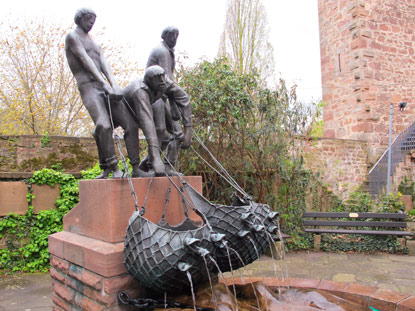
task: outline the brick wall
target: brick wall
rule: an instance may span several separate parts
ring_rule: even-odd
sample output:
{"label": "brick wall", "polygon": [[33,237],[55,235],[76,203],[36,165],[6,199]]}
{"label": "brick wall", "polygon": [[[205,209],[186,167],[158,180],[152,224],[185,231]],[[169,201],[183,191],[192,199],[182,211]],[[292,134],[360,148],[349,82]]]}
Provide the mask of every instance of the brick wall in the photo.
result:
{"label": "brick wall", "polygon": [[21,136],[0,136],[0,178],[10,178],[28,177],[23,172],[32,172],[54,164],[61,163],[65,171],[70,172],[76,172],[91,167],[98,161],[96,144],[94,138],[65,137],[55,136],[50,136],[48,142],[44,140],[42,145],[42,139],[45,137],[34,135],[25,135]]}
{"label": "brick wall", "polygon": [[319,173],[321,181],[335,194],[343,198],[345,198],[358,187],[364,185],[368,175],[368,146],[367,142],[351,140],[335,139],[326,139],[322,139],[306,141],[303,148],[303,152],[305,161],[305,166],[316,174]]}
{"label": "brick wall", "polygon": [[[325,137],[363,140],[369,143],[369,160],[372,164],[386,148],[388,139],[389,113],[389,104],[394,102],[394,133],[399,133],[413,122],[415,115],[415,94],[413,90],[415,85],[415,12],[413,0],[319,0],[320,41],[323,99],[327,104],[324,109]],[[402,101],[409,102],[405,113],[399,113],[397,104]]]}

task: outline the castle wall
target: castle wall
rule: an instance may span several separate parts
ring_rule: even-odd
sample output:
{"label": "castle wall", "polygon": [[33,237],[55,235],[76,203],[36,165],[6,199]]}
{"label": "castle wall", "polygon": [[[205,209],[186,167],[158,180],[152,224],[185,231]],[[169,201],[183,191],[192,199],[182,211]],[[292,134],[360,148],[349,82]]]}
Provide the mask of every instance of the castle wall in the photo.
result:
{"label": "castle wall", "polygon": [[319,174],[321,181],[335,194],[344,199],[348,197],[350,193],[356,190],[360,186],[364,185],[367,180],[368,172],[368,143],[363,141],[336,139],[328,139],[324,138],[322,139],[306,141],[303,147],[303,152],[305,167],[311,170],[315,174]]}
{"label": "castle wall", "polygon": [[[415,94],[413,89],[415,85],[415,4],[413,0],[352,0],[319,0],[319,17],[323,99],[327,104],[324,108],[325,137],[360,140],[369,142],[369,160],[372,164],[387,147],[389,123],[389,104],[394,103],[393,131],[395,136],[412,123],[415,116]],[[398,105],[402,100],[408,103],[405,112],[399,112]]]}

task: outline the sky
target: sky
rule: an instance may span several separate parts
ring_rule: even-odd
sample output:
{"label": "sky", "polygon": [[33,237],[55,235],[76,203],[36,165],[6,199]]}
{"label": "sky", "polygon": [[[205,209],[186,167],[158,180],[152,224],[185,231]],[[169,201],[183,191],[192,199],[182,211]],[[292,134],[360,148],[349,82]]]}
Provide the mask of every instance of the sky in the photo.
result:
{"label": "sky", "polygon": [[[75,12],[82,7],[88,7],[94,10],[98,16],[91,34],[105,27],[105,37],[113,43],[128,47],[128,55],[144,69],[150,51],[161,41],[160,36],[162,31],[166,26],[173,25],[179,28],[180,33],[176,47],[176,55],[184,53],[189,57],[186,64],[193,64],[202,58],[212,60],[217,54],[225,20],[226,8],[226,0],[137,0],[133,1],[79,0],[60,1],[54,0],[3,0],[0,4],[0,15],[2,19],[8,15],[7,21],[21,20],[27,18],[36,18],[48,20],[59,23],[66,27],[74,24],[73,19]],[[318,21],[317,0],[263,0],[266,10],[270,32],[269,40],[274,48],[275,67],[278,74],[290,84],[296,83],[298,99],[306,103],[321,100],[321,78]]]}

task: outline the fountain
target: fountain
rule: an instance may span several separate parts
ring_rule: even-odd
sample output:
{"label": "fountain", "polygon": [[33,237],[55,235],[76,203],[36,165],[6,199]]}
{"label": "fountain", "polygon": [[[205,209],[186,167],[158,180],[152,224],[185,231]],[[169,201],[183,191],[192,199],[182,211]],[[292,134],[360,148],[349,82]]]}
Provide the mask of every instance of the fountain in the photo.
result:
{"label": "fountain", "polygon": [[[95,133],[102,172],[99,180],[79,181],[80,202],[63,218],[64,231],[49,236],[49,248],[51,256],[51,274],[53,281],[53,299],[56,310],[152,310],[157,309],[230,310],[360,310],[352,303],[343,303],[344,309],[329,294],[311,291],[300,294],[296,288],[301,287],[301,282],[288,288],[292,280],[285,278],[282,284],[275,278],[236,277],[234,272],[258,259],[280,234],[278,223],[278,213],[272,212],[268,205],[256,203],[232,178],[217,160],[213,158],[225,179],[242,197],[236,196],[232,206],[213,204],[203,197],[201,177],[180,175],[170,161],[176,162],[179,148],[189,148],[192,136],[190,98],[179,86],[170,80],[172,68],[164,68],[157,56],[164,53],[174,65],[174,48],[178,34],[177,28],[168,27],[161,33],[165,44],[154,49],[144,77],[140,80],[133,81],[121,92],[99,48],[88,35],[95,21],[96,15],[91,9],[81,9],[75,14],[76,29],[67,35],[65,47],[69,65],[78,83],[82,99],[97,127]],[[125,139],[134,178],[130,177],[118,136],[114,135],[114,125],[121,125],[125,131]],[[155,130],[165,125],[156,117],[171,117],[171,128],[181,119],[183,126],[174,127],[174,134],[168,142],[163,140],[168,133]],[[148,147],[148,156],[140,163],[138,156],[138,126],[144,131]],[[124,165],[124,173],[119,171],[110,128]],[[161,150],[165,147],[162,142],[168,143],[165,160],[171,165],[166,168],[160,158]],[[268,289],[274,285],[284,285],[277,294]],[[193,131],[194,138],[211,154]],[[223,273],[231,271],[231,279],[225,279]],[[84,63],[89,56],[94,62]],[[111,175],[116,179],[104,179]],[[247,302],[239,300],[243,295]],[[105,76],[97,75],[97,70]]]}

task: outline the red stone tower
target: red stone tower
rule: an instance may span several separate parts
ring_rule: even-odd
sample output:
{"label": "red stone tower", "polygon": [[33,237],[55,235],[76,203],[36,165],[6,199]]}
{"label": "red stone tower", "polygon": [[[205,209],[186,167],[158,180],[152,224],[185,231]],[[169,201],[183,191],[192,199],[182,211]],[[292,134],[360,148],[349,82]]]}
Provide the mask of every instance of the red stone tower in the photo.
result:
{"label": "red stone tower", "polygon": [[[370,148],[369,152],[370,162],[375,161],[387,147],[389,122],[389,104],[394,103],[393,131],[395,136],[412,123],[415,119],[415,0],[319,0],[319,10],[320,38],[323,99],[327,104],[324,109],[325,137],[368,141]],[[408,103],[404,113],[399,111],[398,104],[401,100]]]}

